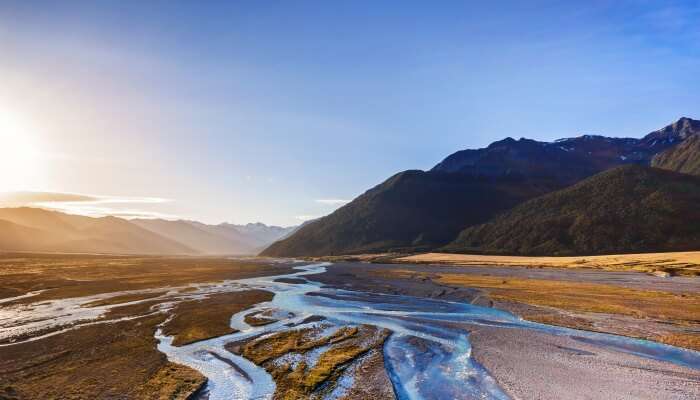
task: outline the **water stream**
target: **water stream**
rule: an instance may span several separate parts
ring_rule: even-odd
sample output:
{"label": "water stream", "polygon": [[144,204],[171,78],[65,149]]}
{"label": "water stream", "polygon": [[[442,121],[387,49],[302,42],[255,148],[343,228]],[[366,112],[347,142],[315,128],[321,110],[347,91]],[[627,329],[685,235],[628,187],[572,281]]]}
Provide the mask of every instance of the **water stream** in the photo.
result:
{"label": "water stream", "polygon": [[[224,346],[228,343],[272,332],[290,329],[290,325],[300,326],[311,315],[322,316],[336,325],[367,324],[388,329],[394,332],[384,345],[385,365],[398,399],[509,399],[507,395],[485,369],[471,357],[471,347],[467,330],[455,324],[490,326],[506,329],[528,329],[551,335],[565,336],[614,351],[667,362],[700,370],[700,353],[653,342],[606,334],[596,333],[552,326],[525,321],[507,312],[469,304],[396,295],[357,292],[323,287],[318,283],[307,280],[303,276],[322,273],[329,264],[322,263],[296,267],[298,272],[286,275],[237,280],[239,287],[267,290],[275,294],[273,300],[232,316],[230,324],[240,332],[179,347],[172,346],[172,339],[157,332],[160,343],[158,347],[172,361],[189,366],[202,372],[209,380],[206,390],[209,399],[271,399],[275,389],[274,381],[264,369],[226,350]],[[262,327],[250,327],[242,318],[253,310],[274,309],[278,315],[292,316]],[[304,283],[286,283],[275,281],[280,278],[301,278]],[[302,326],[310,326],[319,322],[308,322]]]}
{"label": "water stream", "polygon": [[[183,286],[108,293],[84,297],[43,301],[11,305],[15,301],[39,295],[39,291],[4,300],[0,312],[0,347],[36,340],[91,324],[112,323],[120,319],[103,318],[112,308],[158,300],[149,313],[168,312],[179,302],[200,299],[220,293],[254,289],[266,290],[275,293],[273,299],[231,316],[231,326],[236,333],[181,346],[172,346],[173,337],[164,336],[160,328],[156,333],[158,348],[172,361],[196,369],[209,379],[201,398],[212,399],[271,399],[275,391],[275,382],[264,369],[226,349],[226,344],[281,331],[314,326],[320,329],[336,329],[341,326],[367,324],[392,331],[383,348],[384,363],[395,394],[400,399],[509,399],[489,372],[473,358],[469,334],[470,327],[483,326],[504,329],[528,330],[543,334],[564,337],[592,347],[669,363],[700,371],[700,353],[654,342],[607,334],[582,331],[525,321],[505,311],[458,302],[329,288],[306,278],[310,275],[324,273],[328,263],[301,265],[296,262],[295,272],[290,274]],[[245,316],[254,312],[263,312],[275,322],[262,326],[250,326],[245,321]],[[345,373],[330,398],[342,398],[344,388],[353,386],[353,376]],[[116,304],[99,302],[120,295],[149,295],[142,299]],[[305,354],[307,365],[311,365],[324,349],[318,348]],[[290,355],[289,362],[299,362],[293,358],[301,355]],[[323,321],[308,318],[312,316],[324,317]],[[121,319],[140,318],[135,314]]]}

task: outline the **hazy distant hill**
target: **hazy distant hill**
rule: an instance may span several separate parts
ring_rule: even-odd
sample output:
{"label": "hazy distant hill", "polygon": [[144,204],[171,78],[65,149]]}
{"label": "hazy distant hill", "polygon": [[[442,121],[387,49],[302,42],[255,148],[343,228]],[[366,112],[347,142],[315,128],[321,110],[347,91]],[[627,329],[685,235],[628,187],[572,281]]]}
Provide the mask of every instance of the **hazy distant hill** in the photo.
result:
{"label": "hazy distant hill", "polygon": [[268,227],[263,224],[257,224],[255,236],[237,230],[237,226],[229,224],[208,225],[190,221],[140,220],[129,220],[113,217],[94,218],[68,214],[36,208],[22,207],[20,208],[0,208],[0,250],[11,251],[112,253],[129,254],[213,254],[252,255],[282,236],[290,228]]}
{"label": "hazy distant hill", "polygon": [[700,250],[700,177],[693,176],[642,166],[626,166],[607,171],[585,180],[573,186],[526,202],[485,224],[466,228],[454,242],[443,249],[449,251],[528,255],[575,255],[663,251]]}
{"label": "hazy distant hill", "polygon": [[305,225],[288,238],[275,243],[265,250],[262,255],[275,256],[327,255],[398,250],[412,250],[427,249],[448,243],[464,226],[483,222],[498,212],[509,208],[525,200],[552,190],[553,183],[546,181],[528,181],[510,178],[488,178],[438,172],[406,171],[392,177],[331,214]]}
{"label": "hazy distant hill", "polygon": [[272,245],[261,254],[273,256],[291,256],[345,254],[394,250],[419,251],[436,248],[451,242],[465,228],[482,223],[521,202],[554,190],[558,190],[605,170],[623,165],[649,165],[655,155],[677,145],[697,133],[700,122],[685,117],[676,122],[641,138],[612,138],[588,135],[549,142],[507,138],[482,149],[459,151],[447,157],[429,172],[408,171],[397,174],[331,214],[301,228],[291,236]]}
{"label": "hazy distant hill", "polygon": [[[3,250],[74,252],[96,252],[152,254],[178,254],[195,253],[196,251],[182,244],[159,235],[122,219],[113,217],[93,218],[71,215],[41,209],[22,207],[24,208],[0,208],[0,220],[14,224],[14,230],[3,229],[0,233]],[[29,228],[33,231],[28,237],[25,233]]]}
{"label": "hazy distant hill", "polygon": [[198,252],[212,254],[252,254],[252,252],[248,252],[250,246],[241,240],[230,240],[229,238],[207,231],[205,226],[200,227],[188,221],[172,221],[157,219],[137,219],[130,222],[150,231],[154,232],[162,236],[179,242],[185,244]]}
{"label": "hazy distant hill", "polygon": [[652,162],[652,166],[673,171],[700,176],[700,132],[689,137],[681,143],[655,156]]}
{"label": "hazy distant hill", "polygon": [[252,240],[255,240],[256,247],[265,246],[278,240],[289,234],[291,232],[297,228],[295,227],[287,227],[271,226],[261,223],[251,223],[244,225],[240,225],[226,224],[220,224],[220,226],[236,230]]}
{"label": "hazy distant hill", "polygon": [[20,251],[31,251],[39,247],[47,247],[53,242],[53,235],[43,231],[29,227],[16,224],[8,221],[0,220],[0,249],[10,249]]}
{"label": "hazy distant hill", "polygon": [[186,221],[182,220],[174,221],[155,219],[138,219],[131,222],[165,237],[175,240],[204,254],[218,254],[251,255],[256,254],[267,246],[286,235],[294,227],[286,228],[265,225],[261,223],[242,225],[237,225],[226,223],[215,225],[209,225],[194,221]]}

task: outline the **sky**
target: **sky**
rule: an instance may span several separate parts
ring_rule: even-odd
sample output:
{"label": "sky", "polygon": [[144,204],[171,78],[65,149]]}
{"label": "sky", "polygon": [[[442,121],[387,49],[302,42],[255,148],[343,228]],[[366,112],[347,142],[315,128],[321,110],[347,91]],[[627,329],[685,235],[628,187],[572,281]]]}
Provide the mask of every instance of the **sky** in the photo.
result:
{"label": "sky", "polygon": [[700,117],[700,2],[649,1],[529,2],[421,1],[56,1],[0,1],[0,191],[34,191],[77,194],[83,200],[53,198],[74,213],[197,219],[208,223],[261,221],[270,224],[293,225],[328,213],[397,172],[408,169],[428,169],[455,150],[485,146],[506,136],[548,140],[585,134],[638,137],[683,117]]}

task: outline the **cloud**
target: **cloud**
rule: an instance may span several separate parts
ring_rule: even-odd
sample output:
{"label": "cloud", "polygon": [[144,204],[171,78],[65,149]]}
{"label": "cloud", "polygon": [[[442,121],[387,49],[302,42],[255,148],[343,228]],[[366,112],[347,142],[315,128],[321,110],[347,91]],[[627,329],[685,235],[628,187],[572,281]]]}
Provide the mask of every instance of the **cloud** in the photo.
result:
{"label": "cloud", "polygon": [[0,193],[0,206],[5,207],[16,207],[27,206],[39,202],[71,202],[94,201],[98,200],[98,197],[87,195],[68,193],[38,192],[20,191],[22,192],[8,192]]}
{"label": "cloud", "polygon": [[339,206],[350,202],[352,200],[336,199],[317,199],[314,201],[321,204]]}
{"label": "cloud", "polygon": [[92,195],[69,193],[41,192],[11,192],[9,193],[0,193],[0,207],[36,207],[68,213],[93,217],[114,216],[125,218],[148,218],[179,219],[176,215],[166,214],[158,211],[141,209],[145,207],[171,202],[171,200],[157,197],[133,197]]}

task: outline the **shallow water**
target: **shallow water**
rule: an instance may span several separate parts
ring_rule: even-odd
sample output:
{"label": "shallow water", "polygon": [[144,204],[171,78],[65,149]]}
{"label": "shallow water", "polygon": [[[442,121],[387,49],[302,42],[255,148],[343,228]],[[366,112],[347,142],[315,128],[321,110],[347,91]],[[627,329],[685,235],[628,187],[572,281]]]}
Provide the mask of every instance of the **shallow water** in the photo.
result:
{"label": "shallow water", "polygon": [[[665,362],[700,370],[700,353],[653,342],[552,326],[525,321],[505,311],[462,303],[397,295],[369,293],[327,288],[318,283],[306,280],[305,276],[324,272],[328,263],[296,266],[297,271],[291,274],[172,288],[151,289],[142,291],[119,292],[80,298],[58,300],[0,308],[0,339],[33,332],[41,334],[27,340],[36,340],[47,335],[59,334],[77,323],[110,323],[99,319],[111,308],[158,299],[163,301],[151,312],[166,312],[179,301],[202,298],[212,294],[252,289],[266,290],[274,293],[273,299],[231,316],[231,327],[240,332],[178,347],[172,345],[172,339],[157,331],[158,347],[171,361],[194,368],[207,377],[208,383],[202,398],[216,399],[271,399],[275,390],[275,382],[264,369],[224,349],[227,343],[299,327],[324,326],[328,331],[344,325],[368,324],[393,331],[383,348],[385,365],[395,393],[399,399],[509,399],[507,395],[483,367],[472,356],[468,333],[469,326],[487,326],[502,329],[526,329],[549,335],[566,337],[597,348]],[[168,292],[153,298],[114,305],[84,307],[88,303],[124,294],[164,292]],[[265,326],[253,327],[244,322],[244,316],[257,311],[267,311],[280,320]],[[353,376],[346,372],[331,394],[331,398],[341,398],[345,390],[353,385]],[[308,365],[313,365],[320,352],[312,351],[302,356]],[[289,283],[275,282],[280,278],[296,278],[304,283]],[[323,322],[304,322],[311,315],[326,317]],[[29,297],[35,293],[18,297],[13,300]],[[46,334],[42,333],[47,329],[54,329]],[[300,362],[290,358],[289,362]]]}
{"label": "shallow water", "polygon": [[[265,332],[274,332],[289,329],[288,324],[298,324],[310,315],[318,315],[337,325],[368,324],[391,330],[393,334],[384,345],[385,365],[398,399],[509,399],[507,395],[485,369],[473,359],[467,331],[455,324],[485,325],[506,329],[527,329],[553,335],[561,335],[611,350],[667,362],[700,370],[700,353],[652,342],[611,335],[576,330],[528,322],[504,311],[468,304],[404,296],[376,294],[324,288],[320,284],[310,281],[295,284],[275,282],[280,277],[297,277],[324,272],[327,263],[297,267],[299,272],[282,276],[256,278],[237,281],[242,286],[267,290],[276,293],[272,301],[259,305],[258,309],[276,308],[281,314],[292,313],[294,317],[261,327],[251,327],[243,322],[243,316],[250,313],[250,309],[233,316],[231,324],[242,332],[180,347],[170,346],[170,339],[161,337],[160,349],[172,360],[198,369],[210,379],[208,394],[210,399],[267,399],[272,397],[275,387],[266,371],[244,359],[225,350],[225,343],[255,336]],[[204,356],[209,352],[215,352],[245,370],[249,380],[219,360]]]}

